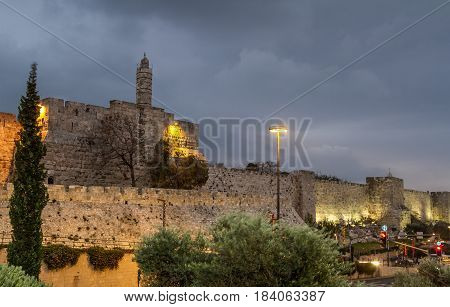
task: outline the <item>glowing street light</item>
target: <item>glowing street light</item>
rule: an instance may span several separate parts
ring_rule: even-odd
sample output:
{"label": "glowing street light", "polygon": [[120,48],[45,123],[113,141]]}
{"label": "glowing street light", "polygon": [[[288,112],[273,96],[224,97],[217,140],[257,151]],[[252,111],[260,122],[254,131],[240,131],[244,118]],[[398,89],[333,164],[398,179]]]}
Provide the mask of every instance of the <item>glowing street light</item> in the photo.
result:
{"label": "glowing street light", "polygon": [[286,127],[282,126],[273,126],[268,129],[272,133],[276,133],[277,137],[277,212],[276,219],[279,220],[280,218],[280,135],[281,133],[285,133],[288,131]]}

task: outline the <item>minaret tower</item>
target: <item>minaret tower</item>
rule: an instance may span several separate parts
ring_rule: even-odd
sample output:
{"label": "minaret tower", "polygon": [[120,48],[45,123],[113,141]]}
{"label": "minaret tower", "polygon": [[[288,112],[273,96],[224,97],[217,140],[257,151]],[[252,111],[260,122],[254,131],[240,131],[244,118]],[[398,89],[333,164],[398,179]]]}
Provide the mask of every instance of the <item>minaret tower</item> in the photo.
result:
{"label": "minaret tower", "polygon": [[152,69],[150,65],[149,60],[144,52],[144,56],[141,61],[138,67],[136,73],[136,104],[139,106],[151,106],[152,102]]}

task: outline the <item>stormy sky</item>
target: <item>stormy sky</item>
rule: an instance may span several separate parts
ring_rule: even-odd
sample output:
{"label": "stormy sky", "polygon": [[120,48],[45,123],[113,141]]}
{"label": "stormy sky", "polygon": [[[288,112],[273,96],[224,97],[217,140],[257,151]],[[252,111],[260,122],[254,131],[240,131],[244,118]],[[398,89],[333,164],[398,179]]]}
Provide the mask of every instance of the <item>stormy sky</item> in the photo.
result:
{"label": "stormy sky", "polygon": [[[195,120],[203,118],[264,118],[318,82],[439,6],[445,0],[401,0],[396,1],[347,0],[217,1],[213,0],[109,1],[24,1],[0,0],[0,111],[16,113],[19,98],[23,94],[30,63],[38,62],[38,84],[41,97],[56,97],[107,106],[110,99],[135,100],[135,89],[116,75],[96,64],[90,59],[94,59],[134,83],[136,64],[146,51],[153,65],[154,79],[153,96],[182,116]],[[366,176],[384,176],[391,169],[392,175],[405,179],[405,187],[434,191],[450,189],[450,3],[439,11],[276,115],[282,119],[295,118],[312,118],[312,124],[303,141],[314,169],[349,180],[364,182]],[[86,55],[81,54],[6,6],[7,3]]]}

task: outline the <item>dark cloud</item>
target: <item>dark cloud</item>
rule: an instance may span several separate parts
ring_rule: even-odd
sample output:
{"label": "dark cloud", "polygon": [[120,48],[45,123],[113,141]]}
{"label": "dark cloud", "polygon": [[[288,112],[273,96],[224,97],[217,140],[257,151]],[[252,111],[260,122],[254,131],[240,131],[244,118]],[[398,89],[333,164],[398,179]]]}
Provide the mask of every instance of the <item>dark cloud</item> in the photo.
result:
{"label": "dark cloud", "polygon": [[[39,1],[8,2],[53,32],[133,82],[136,63],[146,50],[154,66],[154,95],[183,115],[195,119],[206,117],[263,117],[388,37],[415,21],[441,3],[437,0],[423,1],[316,0],[304,1],[213,1],[209,0],[173,1]],[[450,73],[449,6],[387,45],[300,101],[278,114],[282,118],[312,117],[313,123],[305,140],[314,168],[352,180],[363,181],[365,176],[385,174],[390,167],[397,176],[405,178],[407,186],[432,190],[441,189],[450,190],[450,166],[449,77]],[[111,99],[134,100],[134,89],[130,86],[0,4],[0,111],[15,112],[32,60],[39,63],[39,88],[42,96],[54,96],[104,105]]]}

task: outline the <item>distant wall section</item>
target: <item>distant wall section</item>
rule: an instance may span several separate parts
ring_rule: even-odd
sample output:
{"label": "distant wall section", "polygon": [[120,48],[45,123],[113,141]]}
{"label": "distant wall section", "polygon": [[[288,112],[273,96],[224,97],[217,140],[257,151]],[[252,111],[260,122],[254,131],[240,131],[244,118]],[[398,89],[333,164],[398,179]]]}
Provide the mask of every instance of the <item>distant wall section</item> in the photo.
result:
{"label": "distant wall section", "polygon": [[15,140],[17,140],[20,129],[20,124],[18,123],[14,114],[0,113],[0,183],[5,182],[9,180],[12,173],[13,165],[13,160],[15,144]]}

